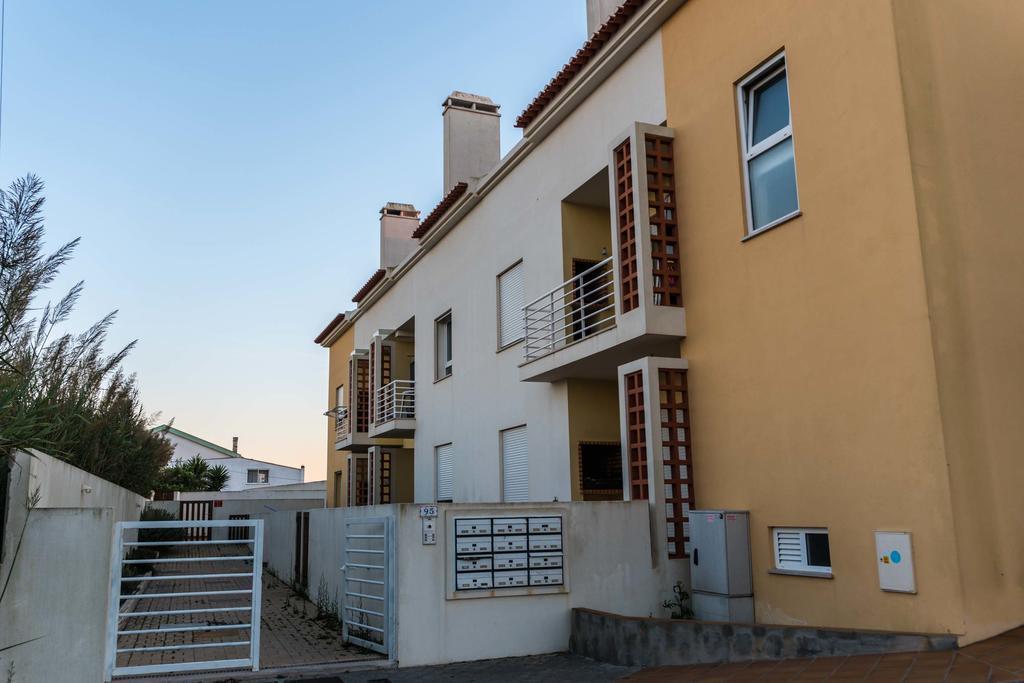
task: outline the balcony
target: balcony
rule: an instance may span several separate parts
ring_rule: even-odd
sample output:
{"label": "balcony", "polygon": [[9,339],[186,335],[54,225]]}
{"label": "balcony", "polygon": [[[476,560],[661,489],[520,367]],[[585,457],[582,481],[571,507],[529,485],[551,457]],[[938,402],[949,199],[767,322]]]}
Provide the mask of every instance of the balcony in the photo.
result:
{"label": "balcony", "polygon": [[679,349],[678,343],[684,334],[684,314],[681,308],[668,308],[649,302],[623,314],[621,310],[615,258],[609,257],[550,290],[524,307],[524,361],[520,366],[520,380],[548,382],[571,378],[609,379],[614,377],[618,365],[645,355],[671,355]]}
{"label": "balcony", "polygon": [[377,389],[374,404],[374,422],[370,428],[370,438],[404,438],[411,437],[415,431],[415,382],[411,380],[395,380]]}

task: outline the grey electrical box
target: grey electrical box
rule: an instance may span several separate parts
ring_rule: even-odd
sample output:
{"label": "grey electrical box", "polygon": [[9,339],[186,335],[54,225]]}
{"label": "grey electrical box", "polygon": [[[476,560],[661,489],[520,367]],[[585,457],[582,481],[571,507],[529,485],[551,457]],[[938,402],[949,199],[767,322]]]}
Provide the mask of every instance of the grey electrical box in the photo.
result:
{"label": "grey electrical box", "polygon": [[749,535],[749,513],[745,511],[725,510],[693,510],[689,512],[690,528],[690,545],[691,585],[695,617],[705,620],[753,622],[752,580]]}

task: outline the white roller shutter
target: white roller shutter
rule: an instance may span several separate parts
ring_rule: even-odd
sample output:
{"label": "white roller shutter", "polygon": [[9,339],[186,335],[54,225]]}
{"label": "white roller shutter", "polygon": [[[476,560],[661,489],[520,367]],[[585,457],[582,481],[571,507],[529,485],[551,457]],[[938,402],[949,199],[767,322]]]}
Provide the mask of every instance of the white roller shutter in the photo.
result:
{"label": "white roller shutter", "polygon": [[437,501],[452,501],[454,492],[454,455],[452,443],[435,447],[436,454],[437,472]]}
{"label": "white roller shutter", "polygon": [[527,429],[525,425],[520,427],[505,430],[500,433],[502,468],[502,502],[524,502],[529,500],[529,482]]}
{"label": "white roller shutter", "polygon": [[523,265],[521,261],[498,277],[499,317],[499,346],[504,347],[524,338],[524,318],[523,314],[524,298]]}

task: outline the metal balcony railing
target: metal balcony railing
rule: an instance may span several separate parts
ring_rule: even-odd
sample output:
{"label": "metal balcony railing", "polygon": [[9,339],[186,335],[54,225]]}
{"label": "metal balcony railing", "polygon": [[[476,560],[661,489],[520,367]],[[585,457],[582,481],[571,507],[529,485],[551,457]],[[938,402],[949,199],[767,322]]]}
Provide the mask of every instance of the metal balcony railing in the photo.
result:
{"label": "metal balcony railing", "polygon": [[525,360],[529,361],[549,354],[583,339],[615,327],[616,290],[612,257],[608,257],[524,306],[525,333],[524,352]]}
{"label": "metal balcony railing", "polygon": [[376,414],[375,423],[380,424],[399,419],[413,419],[415,415],[415,382],[410,380],[395,380],[377,389],[375,406]]}
{"label": "metal balcony railing", "polygon": [[347,406],[337,406],[329,410],[325,414],[334,418],[335,422],[335,440],[339,441],[348,436],[351,431],[351,425],[349,419],[349,412]]}

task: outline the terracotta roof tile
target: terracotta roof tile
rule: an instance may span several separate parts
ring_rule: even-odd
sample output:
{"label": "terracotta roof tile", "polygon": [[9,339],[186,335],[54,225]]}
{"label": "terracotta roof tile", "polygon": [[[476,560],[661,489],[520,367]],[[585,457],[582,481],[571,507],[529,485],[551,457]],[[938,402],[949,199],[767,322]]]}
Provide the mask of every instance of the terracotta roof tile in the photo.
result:
{"label": "terracotta roof tile", "polygon": [[466,191],[468,187],[467,183],[463,182],[459,182],[450,190],[440,202],[420,224],[416,230],[412,233],[412,238],[422,239]]}
{"label": "terracotta roof tile", "polygon": [[515,127],[526,128],[541,112],[587,64],[630,17],[636,12],[645,0],[625,0],[594,33],[576,53],[568,63],[564,66],[516,119]]}
{"label": "terracotta roof tile", "polygon": [[352,299],[353,302],[358,303],[377,286],[384,277],[386,272],[384,269],[378,269],[357,292]]}
{"label": "terracotta roof tile", "polygon": [[337,326],[344,322],[345,318],[345,313],[338,313],[332,320],[317,336],[314,340],[314,344],[321,344]]}

